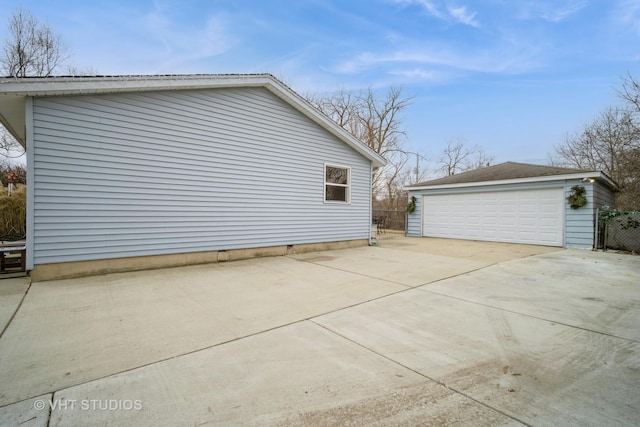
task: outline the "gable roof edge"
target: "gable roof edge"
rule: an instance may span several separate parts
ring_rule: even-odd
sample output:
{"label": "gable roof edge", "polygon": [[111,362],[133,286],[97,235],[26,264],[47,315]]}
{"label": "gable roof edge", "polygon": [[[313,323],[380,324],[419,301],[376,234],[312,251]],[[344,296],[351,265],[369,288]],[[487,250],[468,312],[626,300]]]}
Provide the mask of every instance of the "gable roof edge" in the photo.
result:
{"label": "gable roof edge", "polygon": [[385,159],[317,109],[293,90],[270,74],[259,74],[197,75],[121,76],[66,77],[24,78],[8,78],[0,81],[0,100],[12,108],[21,107],[22,113],[8,119],[6,112],[0,111],[0,121],[19,142],[24,145],[24,131],[20,131],[19,127],[24,125],[24,99],[30,96],[34,97],[64,95],[82,95],[160,90],[204,89],[239,87],[264,87],[360,154],[371,161],[374,167],[380,167],[386,164]]}
{"label": "gable roof edge", "polygon": [[377,153],[364,143],[340,126],[298,94],[283,83],[273,77],[272,78],[269,85],[264,86],[277,96],[282,98],[299,111],[335,136],[343,141],[357,152],[371,160],[374,167],[381,167],[387,164],[386,159]]}

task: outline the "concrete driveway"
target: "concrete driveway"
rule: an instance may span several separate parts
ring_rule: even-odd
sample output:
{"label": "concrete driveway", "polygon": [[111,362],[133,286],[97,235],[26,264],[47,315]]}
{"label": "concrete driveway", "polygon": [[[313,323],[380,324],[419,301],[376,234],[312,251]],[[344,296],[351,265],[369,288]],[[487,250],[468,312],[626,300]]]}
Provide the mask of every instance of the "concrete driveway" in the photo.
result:
{"label": "concrete driveway", "polygon": [[38,283],[12,278],[0,282],[0,425],[364,425],[640,425],[640,257],[630,255],[518,245],[388,236],[381,238],[380,246]]}

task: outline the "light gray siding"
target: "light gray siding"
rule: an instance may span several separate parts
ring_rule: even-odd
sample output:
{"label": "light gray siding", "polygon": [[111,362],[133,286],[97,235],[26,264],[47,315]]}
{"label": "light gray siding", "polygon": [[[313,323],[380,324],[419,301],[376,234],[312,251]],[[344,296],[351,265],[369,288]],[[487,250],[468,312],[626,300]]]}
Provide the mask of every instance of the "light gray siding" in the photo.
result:
{"label": "light gray siding", "polygon": [[567,201],[566,214],[566,247],[573,248],[582,248],[589,249],[593,248],[596,222],[596,211],[604,205],[614,206],[615,201],[613,191],[599,182],[592,183],[576,180],[565,184],[565,196],[568,197],[571,191],[571,187],[575,185],[581,185],[585,187],[586,191],[587,203],[584,207],[577,209],[571,209]]}
{"label": "light gray siding", "polygon": [[[594,240],[594,211],[593,184],[588,182],[583,182],[580,180],[573,180],[571,181],[566,181],[564,186],[565,200],[565,247],[573,248],[592,249]],[[586,191],[587,205],[577,209],[572,209],[566,199],[571,193],[571,187],[576,185],[582,185]]]}
{"label": "light gray siding", "polygon": [[[264,88],[226,88],[222,89],[43,98],[34,99],[33,172],[34,203],[33,258],[35,264],[148,255],[259,247],[369,238],[371,162]],[[351,196],[349,204],[324,203],[324,167],[325,163],[349,166],[351,170]]]}
{"label": "light gray siding", "polygon": [[593,190],[593,194],[594,208],[599,209],[604,206],[615,207],[615,193],[604,185],[595,182]]}
{"label": "light gray siding", "polygon": [[409,192],[408,197],[415,196],[416,198],[416,205],[415,209],[413,213],[407,215],[407,235],[410,236],[417,237],[421,236],[422,232],[422,224],[421,220],[422,216],[422,196],[416,192]]}

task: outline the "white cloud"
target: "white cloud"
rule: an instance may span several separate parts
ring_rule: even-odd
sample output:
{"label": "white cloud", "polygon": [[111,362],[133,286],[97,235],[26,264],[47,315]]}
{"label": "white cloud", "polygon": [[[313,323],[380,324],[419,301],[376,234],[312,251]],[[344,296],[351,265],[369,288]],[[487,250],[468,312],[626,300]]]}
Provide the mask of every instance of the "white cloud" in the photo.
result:
{"label": "white cloud", "polygon": [[588,3],[585,1],[580,1],[571,3],[562,8],[553,9],[549,9],[541,12],[540,16],[544,19],[551,22],[560,22],[573,15],[582,9]]}
{"label": "white cloud", "polygon": [[550,22],[557,23],[561,22],[583,9],[587,4],[587,0],[553,0],[549,1],[539,0],[535,0],[520,3],[520,19],[542,19]]}
{"label": "white cloud", "polygon": [[405,77],[411,80],[432,81],[436,80],[440,80],[441,74],[433,70],[428,70],[421,68],[411,68],[407,69],[393,69],[388,72],[388,74],[398,76]]}
{"label": "white cloud", "polygon": [[444,21],[451,21],[475,27],[481,26],[475,18],[476,12],[469,12],[466,6],[453,5],[450,1],[446,0],[391,0],[393,3],[405,5],[415,5],[420,7],[428,14]]}
{"label": "white cloud", "polygon": [[434,3],[434,1],[428,0],[392,0],[390,1],[397,4],[408,5],[415,5],[419,6],[425,10],[428,14],[441,19],[446,19],[446,14],[439,9]]}
{"label": "white cloud", "polygon": [[475,27],[480,27],[479,23],[475,20],[476,12],[468,12],[466,7],[461,6],[459,7],[448,7],[447,9],[451,17],[452,17],[459,22],[468,25]]}
{"label": "white cloud", "polygon": [[520,45],[502,45],[483,49],[468,49],[456,50],[446,46],[426,48],[420,48],[383,53],[364,52],[354,58],[344,62],[333,69],[334,72],[345,74],[355,74],[374,69],[388,73],[394,72],[398,69],[420,70],[431,72],[438,70],[442,76],[442,72],[474,72],[496,74],[514,74],[526,72],[540,67],[541,63],[539,52],[534,46]]}

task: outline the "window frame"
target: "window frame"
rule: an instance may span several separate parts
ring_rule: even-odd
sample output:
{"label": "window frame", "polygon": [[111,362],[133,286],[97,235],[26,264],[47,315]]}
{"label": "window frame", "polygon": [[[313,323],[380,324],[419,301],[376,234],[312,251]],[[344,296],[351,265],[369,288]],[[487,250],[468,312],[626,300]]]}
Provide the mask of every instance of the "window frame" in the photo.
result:
{"label": "window frame", "polygon": [[[350,204],[351,200],[351,166],[342,165],[331,163],[324,163],[323,174],[324,178],[323,179],[324,184],[323,187],[324,199],[324,203],[335,204]],[[347,172],[347,183],[345,184],[332,183],[327,181],[327,168],[329,167],[346,170]],[[327,200],[327,186],[341,187],[345,189],[345,200]]]}

